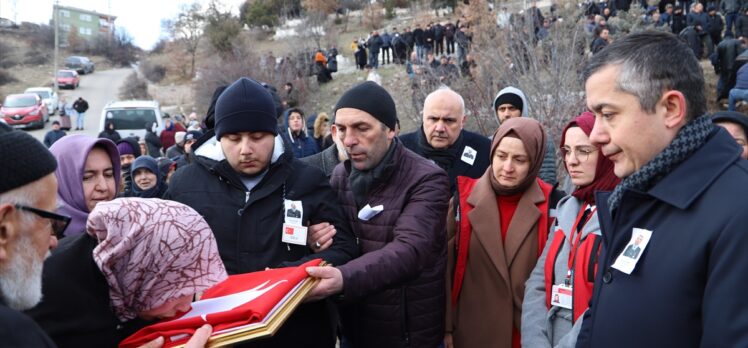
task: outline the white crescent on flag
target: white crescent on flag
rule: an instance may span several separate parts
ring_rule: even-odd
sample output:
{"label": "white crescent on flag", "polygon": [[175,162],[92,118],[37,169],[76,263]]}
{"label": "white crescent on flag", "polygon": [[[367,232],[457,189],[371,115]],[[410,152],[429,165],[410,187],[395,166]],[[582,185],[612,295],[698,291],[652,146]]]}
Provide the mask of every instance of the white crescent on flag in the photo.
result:
{"label": "white crescent on flag", "polygon": [[206,322],[206,315],[220,312],[229,311],[237,307],[245,304],[265,294],[279,284],[288,280],[280,280],[272,285],[266,286],[270,281],[269,280],[253,288],[237,293],[220,297],[202,300],[192,303],[192,309],[176,320],[185,319],[198,316],[202,317]]}

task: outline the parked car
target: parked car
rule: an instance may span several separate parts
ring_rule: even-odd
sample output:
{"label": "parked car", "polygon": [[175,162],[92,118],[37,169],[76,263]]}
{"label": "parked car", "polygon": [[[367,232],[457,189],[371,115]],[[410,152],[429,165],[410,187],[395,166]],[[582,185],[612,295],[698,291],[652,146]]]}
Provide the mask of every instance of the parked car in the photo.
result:
{"label": "parked car", "polygon": [[132,136],[136,136],[141,139],[145,139],[146,127],[147,123],[155,122],[157,126],[156,134],[160,134],[163,129],[163,121],[160,106],[157,101],[133,100],[131,101],[116,101],[108,103],[103,109],[100,119],[99,132],[104,130],[107,122],[113,122],[116,130],[122,138]]}
{"label": "parked car", "polygon": [[70,56],[65,59],[65,66],[67,69],[74,70],[81,74],[86,74],[93,73],[95,69],[94,63],[90,59],[86,57],[80,56]]}
{"label": "parked car", "polygon": [[15,128],[43,128],[45,122],[49,122],[49,116],[46,105],[38,95],[34,93],[26,93],[22,94],[11,94],[6,97],[0,110],[0,114],[7,124]]}
{"label": "parked car", "polygon": [[56,77],[57,83],[59,88],[67,87],[68,88],[74,89],[79,86],[80,78],[76,70],[59,70]]}
{"label": "parked car", "polygon": [[14,29],[18,29],[19,27],[18,25],[11,20],[6,18],[0,18],[0,28]]}
{"label": "parked car", "polygon": [[34,87],[32,88],[27,88],[24,93],[34,93],[38,95],[43,101],[47,105],[47,109],[50,115],[54,115],[57,110],[58,106],[58,95],[52,88],[44,87]]}

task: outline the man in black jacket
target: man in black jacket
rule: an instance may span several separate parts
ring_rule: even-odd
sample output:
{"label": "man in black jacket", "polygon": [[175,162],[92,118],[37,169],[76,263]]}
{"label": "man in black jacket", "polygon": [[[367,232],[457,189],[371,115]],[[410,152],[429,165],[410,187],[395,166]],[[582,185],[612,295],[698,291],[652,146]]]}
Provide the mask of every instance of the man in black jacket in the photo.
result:
{"label": "man in black jacket", "polygon": [[440,24],[442,23],[437,23],[433,26],[434,36],[434,51],[436,55],[444,55],[444,45],[445,27]]}
{"label": "man in black jacket", "polygon": [[402,33],[401,32],[401,36],[407,47],[405,55],[405,59],[409,58],[411,54],[411,53],[414,49],[414,37],[413,33],[410,29],[409,27],[405,27]]}
{"label": "man in black jacket", "polygon": [[73,103],[73,108],[76,112],[78,116],[76,120],[76,130],[83,130],[85,126],[84,122],[85,118],[85,112],[89,109],[89,105],[86,100],[80,97]]}
{"label": "man in black jacket", "polygon": [[399,137],[405,147],[418,154],[434,162],[448,173],[452,189],[454,192],[457,176],[467,176],[473,178],[478,178],[483,175],[490,162],[490,142],[488,138],[463,129],[467,118],[465,114],[464,101],[459,94],[448,88],[442,88],[433,92],[426,97],[423,108],[423,125],[417,130]]}
{"label": "man in black jacket", "polygon": [[419,61],[423,61],[425,54],[424,46],[425,44],[425,34],[424,30],[420,26],[420,24],[416,24],[413,33],[413,38],[415,46],[417,57]]}
{"label": "man in black jacket", "polygon": [[736,59],[744,50],[743,43],[739,40],[734,38],[731,32],[727,32],[723,41],[717,45],[716,54],[715,58],[713,62],[715,72],[720,76],[717,85],[717,101],[727,98],[730,90],[735,86],[736,80]]}
{"label": "man in black jacket", "polygon": [[[320,258],[334,265],[342,265],[358,255],[358,248],[336,196],[322,172],[295,159],[277,132],[273,102],[268,92],[253,80],[241,78],[226,89],[218,99],[215,109],[215,137],[204,136],[194,147],[194,162],[174,173],[165,197],[188,205],[203,215],[216,236],[219,252],[229,274],[244,273],[300,264],[309,260]],[[272,338],[257,342],[252,347],[335,347],[334,326],[326,302],[312,302],[300,306]],[[313,241],[307,246],[307,227],[311,236],[314,226],[325,222],[334,226],[334,237]],[[292,205],[299,210],[300,218],[286,216]],[[289,228],[294,231],[290,236],[284,231]],[[318,254],[312,251],[326,249]]]}

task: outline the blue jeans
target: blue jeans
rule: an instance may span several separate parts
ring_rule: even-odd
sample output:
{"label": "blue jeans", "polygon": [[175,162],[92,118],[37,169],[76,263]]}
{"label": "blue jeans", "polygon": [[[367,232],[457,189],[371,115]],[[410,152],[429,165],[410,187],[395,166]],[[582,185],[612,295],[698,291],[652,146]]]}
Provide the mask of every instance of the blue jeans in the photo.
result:
{"label": "blue jeans", "polygon": [[748,89],[740,89],[734,88],[730,90],[728,100],[728,111],[735,111],[735,105],[737,100],[748,101]]}
{"label": "blue jeans", "polygon": [[77,115],[76,124],[76,128],[83,129],[84,127],[84,122],[85,112],[78,112]]}
{"label": "blue jeans", "polygon": [[415,45],[417,57],[419,61],[423,61],[425,55],[425,51],[423,47],[423,45]]}
{"label": "blue jeans", "polygon": [[379,64],[379,58],[378,60],[379,52],[379,51],[374,52],[370,51],[369,60],[369,65],[373,68],[378,68]]}

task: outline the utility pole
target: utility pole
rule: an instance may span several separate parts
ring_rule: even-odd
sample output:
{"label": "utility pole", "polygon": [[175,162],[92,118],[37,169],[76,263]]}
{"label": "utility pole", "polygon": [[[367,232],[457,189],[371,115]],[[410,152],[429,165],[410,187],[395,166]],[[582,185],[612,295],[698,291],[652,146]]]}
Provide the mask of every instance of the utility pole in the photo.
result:
{"label": "utility pole", "polygon": [[55,4],[53,7],[54,34],[54,66],[53,70],[54,92],[57,93],[58,89],[57,73],[58,69],[59,49],[59,0],[55,0]]}

